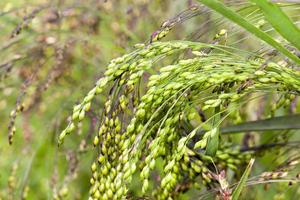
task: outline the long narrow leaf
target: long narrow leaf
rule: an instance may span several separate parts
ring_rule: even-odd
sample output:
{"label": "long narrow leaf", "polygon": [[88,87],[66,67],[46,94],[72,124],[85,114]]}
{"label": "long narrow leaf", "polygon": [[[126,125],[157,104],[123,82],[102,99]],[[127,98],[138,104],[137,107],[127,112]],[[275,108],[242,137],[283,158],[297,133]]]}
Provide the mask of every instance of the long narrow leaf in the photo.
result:
{"label": "long narrow leaf", "polygon": [[264,131],[279,130],[283,130],[300,129],[300,114],[294,114],[296,115],[291,115],[285,116],[275,117],[263,120],[252,121],[235,125],[222,128],[221,128],[220,132],[224,134],[229,133],[235,133],[253,131]]}
{"label": "long narrow leaf", "polygon": [[271,36],[257,28],[246,20],[240,15],[220,2],[216,0],[197,0],[200,2],[219,13],[233,22],[244,28],[250,33],[251,33],[260,39],[264,41],[295,62],[299,64],[300,64],[300,59],[280,44],[274,40]]}
{"label": "long narrow leaf", "polygon": [[232,195],[232,200],[238,200],[239,196],[240,196],[241,192],[245,185],[251,170],[255,160],[253,159],[251,159],[244,173],[243,174],[239,183],[235,189]]}
{"label": "long narrow leaf", "polygon": [[288,41],[292,44],[299,50],[300,50],[300,31],[299,29],[289,18],[276,4],[269,2],[265,0],[250,0],[253,2],[262,10],[267,20],[274,28],[274,29]]}
{"label": "long narrow leaf", "polygon": [[218,149],[219,145],[219,140],[220,134],[219,130],[220,114],[220,108],[219,106],[215,108],[215,113],[217,113],[213,120],[213,124],[214,128],[211,131],[211,133],[208,138],[206,150],[206,155],[212,156],[216,156],[215,155]]}

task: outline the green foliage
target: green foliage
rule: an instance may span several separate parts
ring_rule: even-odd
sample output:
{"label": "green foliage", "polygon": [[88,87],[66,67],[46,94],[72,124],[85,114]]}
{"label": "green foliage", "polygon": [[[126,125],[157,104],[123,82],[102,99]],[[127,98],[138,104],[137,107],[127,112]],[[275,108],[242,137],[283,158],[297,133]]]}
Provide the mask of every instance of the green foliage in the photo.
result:
{"label": "green foliage", "polygon": [[235,200],[237,200],[239,197],[241,193],[243,188],[244,188],[248,177],[251,171],[251,169],[254,163],[254,159],[251,159],[244,173],[243,174],[239,183],[235,189],[232,195],[232,199]]}
{"label": "green foliage", "polygon": [[276,31],[277,31],[288,41],[295,46],[299,51],[300,47],[300,39],[299,34],[300,36],[300,31],[299,29],[288,17],[276,4],[268,2],[265,0],[260,1],[256,0],[253,0],[254,4],[255,3],[261,8],[265,15],[268,22],[270,22]]}
{"label": "green foliage", "polygon": [[[297,48],[295,36],[297,16],[291,21],[277,5],[255,1],[258,5],[232,2],[226,4],[216,1],[198,0],[213,10],[197,4],[183,6],[182,2],[164,1],[137,1],[128,7],[130,0],[115,6],[118,1],[97,2],[71,1],[34,6],[20,22],[5,25],[7,30],[2,38],[10,36],[8,43],[3,46],[1,55],[6,61],[1,66],[6,74],[1,80],[2,99],[0,108],[7,113],[11,109],[10,118],[7,122],[9,149],[2,149],[7,155],[0,160],[5,160],[5,169],[12,168],[4,173],[7,183],[0,181],[0,197],[28,199],[44,198],[63,199],[134,199],[139,197],[154,199],[190,199],[201,198],[238,199],[253,193],[247,185],[279,181],[293,183],[299,181],[299,176],[294,174],[298,167],[297,144],[297,133],[300,106],[298,97],[300,93],[299,52],[284,41],[278,40],[280,34]],[[150,14],[157,10],[164,20],[160,28],[150,26],[149,20],[156,17]],[[188,27],[197,31],[188,39],[184,39],[185,32],[175,34],[177,29]],[[288,13],[300,8],[298,3],[283,7]],[[196,29],[193,20],[209,26],[208,30]],[[270,16],[283,17],[288,24],[277,22]],[[0,19],[7,23],[13,21],[13,16],[3,13],[7,18]],[[281,195],[280,185],[268,195]],[[257,196],[251,196],[254,200],[266,192],[258,188]],[[169,35],[180,39],[160,41]],[[200,42],[195,35],[206,33]],[[258,38],[244,37],[247,33],[254,34]],[[171,12],[177,4],[182,11]],[[173,15],[164,16],[164,11],[169,10]],[[257,176],[249,177],[251,169]],[[264,46],[260,41],[267,42],[271,46]],[[36,196],[31,191],[38,187]],[[72,116],[66,116],[73,107]],[[127,7],[127,20],[123,11]],[[15,90],[15,85],[21,86],[19,90]],[[215,12],[222,14],[220,19]],[[256,134],[258,131],[269,134]],[[225,17],[232,21],[228,24]],[[232,22],[244,28],[236,27]],[[157,30],[151,34],[151,29]],[[15,153],[23,151],[22,155]],[[235,132],[246,133],[241,135]]]}
{"label": "green foliage", "polygon": [[300,119],[300,115],[298,114],[294,114],[296,115],[290,115],[277,117],[273,117],[268,119],[252,121],[234,125],[232,126],[222,128],[221,131],[223,133],[234,133],[252,131],[257,131],[278,130],[300,129],[300,124],[298,123]]}
{"label": "green foliage", "polygon": [[[237,13],[236,13],[229,8],[224,5],[220,2],[216,0],[198,0],[218,12],[232,21],[237,24],[244,28],[249,32],[253,34],[257,37],[263,41],[264,41],[291,59],[298,64],[300,64],[300,59],[275,40],[269,35],[266,33],[262,31],[254,25],[250,23]],[[278,13],[278,9],[274,12]],[[282,29],[286,27],[285,26],[280,28]],[[279,26],[278,29],[280,29]],[[281,18],[280,21],[282,20]]]}

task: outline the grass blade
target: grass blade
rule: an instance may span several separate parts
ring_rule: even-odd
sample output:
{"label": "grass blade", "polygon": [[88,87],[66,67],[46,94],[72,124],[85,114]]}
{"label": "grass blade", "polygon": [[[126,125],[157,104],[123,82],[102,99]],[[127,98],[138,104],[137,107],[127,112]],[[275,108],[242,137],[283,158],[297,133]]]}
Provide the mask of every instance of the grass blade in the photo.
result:
{"label": "grass blade", "polygon": [[219,113],[213,118],[213,127],[214,127],[211,131],[211,133],[209,137],[208,138],[206,150],[206,155],[212,156],[216,156],[215,155],[218,149],[219,145],[219,140],[220,134],[219,130],[220,114],[220,108],[219,106],[215,108],[215,113]]}
{"label": "grass blade", "polygon": [[292,60],[298,64],[300,64],[300,59],[276,41],[269,35],[266,33],[262,31],[246,20],[240,15],[220,2],[216,0],[197,0],[202,3],[208,7],[219,13],[233,22],[247,30],[250,34],[251,33],[260,39],[264,41]]}
{"label": "grass blade", "polygon": [[235,189],[232,195],[232,200],[238,200],[239,196],[240,196],[241,192],[245,185],[251,170],[255,160],[253,159],[251,159],[244,173],[243,174],[239,183]]}
{"label": "grass blade", "polygon": [[253,2],[262,10],[265,16],[267,21],[273,26],[276,31],[299,50],[300,50],[300,31],[299,29],[289,18],[276,4],[269,2],[265,0],[250,0]]}
{"label": "grass blade", "polygon": [[253,121],[243,123],[235,125],[222,128],[221,128],[220,132],[224,134],[229,133],[249,132],[250,131],[266,131],[279,130],[283,130],[300,129],[300,114],[297,114],[293,115],[283,116],[277,117],[273,117],[268,119]]}

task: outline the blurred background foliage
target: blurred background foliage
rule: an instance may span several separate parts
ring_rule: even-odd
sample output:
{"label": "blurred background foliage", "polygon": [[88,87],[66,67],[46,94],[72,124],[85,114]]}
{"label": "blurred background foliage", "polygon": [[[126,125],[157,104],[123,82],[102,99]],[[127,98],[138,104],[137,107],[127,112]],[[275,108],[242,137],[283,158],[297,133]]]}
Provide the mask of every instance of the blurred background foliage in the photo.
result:
{"label": "blurred background foliage", "polygon": [[[54,190],[60,191],[66,185],[69,191],[68,199],[86,199],[88,195],[90,171],[90,167],[94,153],[90,145],[91,135],[96,130],[97,108],[94,109],[96,113],[89,113],[90,121],[82,124],[82,128],[72,140],[68,141],[64,147],[57,148],[57,135],[66,124],[66,120],[74,104],[93,86],[95,81],[100,77],[109,61],[131,50],[134,44],[147,40],[152,32],[158,27],[163,20],[188,7],[190,2],[174,1],[157,1],[143,0],[125,1],[83,0],[33,1],[5,0],[0,2],[0,39],[1,43],[0,64],[0,120],[0,144],[0,196],[4,199],[20,199],[29,186],[28,199],[52,199]],[[7,127],[10,119],[9,114],[16,106],[24,105],[24,111],[16,118],[16,132],[13,146],[8,145],[7,134]],[[187,30],[181,28],[182,32],[173,32],[172,37],[182,38]],[[103,103],[100,97],[98,104],[99,108]],[[81,142],[81,149],[77,146]]]}
{"label": "blurred background foliage", "polygon": [[[142,43],[148,40],[152,32],[158,29],[163,21],[173,16],[197,2],[186,0],[58,0],[51,1],[41,0],[0,0],[0,144],[0,199],[52,199],[55,193],[63,197],[66,192],[66,199],[87,199],[89,190],[90,168],[93,158],[97,155],[92,146],[92,136],[98,128],[97,120],[104,102],[103,98],[98,98],[75,134],[61,147],[57,148],[57,136],[66,125],[73,106],[80,101],[103,73],[108,62],[112,59],[132,50],[136,43]],[[261,50],[263,44],[235,26],[233,27],[217,15],[210,12],[190,20],[186,23],[177,25],[170,33],[165,40],[176,39],[185,39],[204,42],[211,42],[216,34],[222,29],[228,29],[232,33],[227,42],[238,48],[246,50]],[[300,192],[296,183],[289,187],[287,182],[269,185],[266,184],[248,187],[243,199],[298,199]],[[285,156],[280,157],[282,150],[273,148],[271,153],[265,152],[261,153],[262,158],[256,162],[253,174],[257,174],[263,171],[272,170],[271,162],[279,164],[288,160]],[[261,108],[271,103],[271,97],[267,97],[253,101],[244,108],[244,118],[252,120],[265,117]],[[279,136],[270,133],[252,140],[269,141],[275,138],[284,141],[286,137],[292,137],[292,133]],[[250,9],[241,11],[247,17],[259,26],[263,21],[251,17],[250,13],[254,11]],[[299,111],[299,103],[290,108],[282,109],[276,112],[280,114]],[[191,191],[181,197],[183,199],[193,199],[199,197],[197,192]],[[299,9],[287,9],[295,21],[299,20]],[[12,131],[16,128],[12,146],[8,141],[8,126]],[[239,8],[240,1],[231,1],[233,7]],[[133,191],[139,192],[140,188],[138,182],[133,187]],[[205,198],[209,198],[216,191],[212,190],[207,192]],[[11,112],[17,108],[18,112],[15,117]],[[239,142],[243,137],[239,135],[234,139]],[[296,139],[298,134],[293,134]]]}

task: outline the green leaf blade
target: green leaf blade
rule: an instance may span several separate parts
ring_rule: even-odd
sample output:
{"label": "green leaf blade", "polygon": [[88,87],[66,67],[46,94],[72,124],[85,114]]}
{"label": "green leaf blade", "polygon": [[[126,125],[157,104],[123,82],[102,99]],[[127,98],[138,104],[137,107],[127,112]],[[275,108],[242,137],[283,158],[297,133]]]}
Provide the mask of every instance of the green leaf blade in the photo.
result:
{"label": "green leaf blade", "polygon": [[235,189],[232,195],[232,200],[238,200],[239,197],[242,191],[242,190],[245,186],[247,180],[250,173],[255,160],[252,158],[249,163],[244,173],[243,174],[239,183]]}
{"label": "green leaf blade", "polygon": [[266,0],[250,0],[254,3],[262,10],[265,16],[267,21],[271,24],[278,33],[293,45],[299,50],[300,50],[300,31],[299,29],[290,19],[277,5],[271,2],[267,2]]}
{"label": "green leaf blade", "polygon": [[295,62],[295,63],[300,64],[300,59],[295,55],[288,50],[266,33],[262,31],[246,20],[240,15],[224,5],[220,2],[215,0],[197,0],[200,2],[227,18],[233,22],[247,30],[250,34],[251,33],[260,39],[276,49],[283,54]]}
{"label": "green leaf blade", "polygon": [[287,130],[300,129],[300,114],[293,114],[295,115],[290,115],[284,116],[274,117],[267,119],[254,121],[246,122],[239,124],[222,128],[221,128],[220,132],[223,134],[236,133],[246,132],[253,131],[266,131],[283,130]]}

